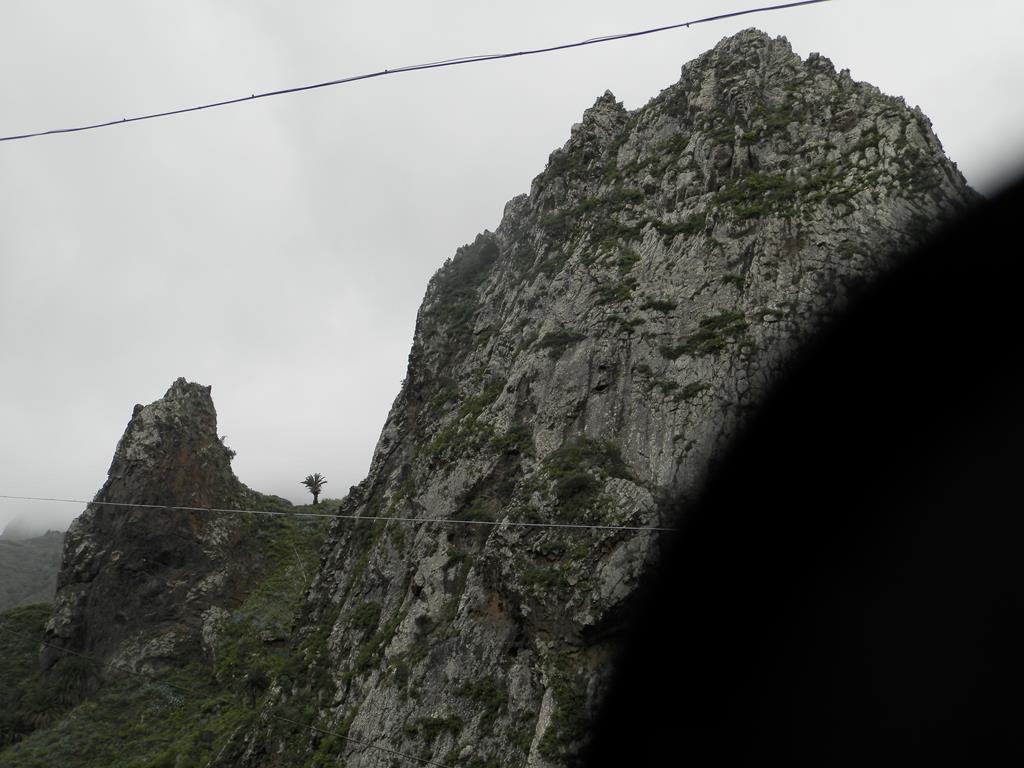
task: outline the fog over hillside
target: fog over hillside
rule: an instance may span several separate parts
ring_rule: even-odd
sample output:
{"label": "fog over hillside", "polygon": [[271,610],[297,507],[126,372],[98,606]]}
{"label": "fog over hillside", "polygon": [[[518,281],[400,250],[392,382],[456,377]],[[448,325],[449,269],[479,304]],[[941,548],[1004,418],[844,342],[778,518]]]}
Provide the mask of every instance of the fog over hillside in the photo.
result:
{"label": "fog over hillside", "polygon": [[8,536],[0,536],[0,611],[17,606],[52,601],[55,589],[57,574],[60,566],[61,552],[64,534],[54,531],[36,537],[17,539]]}
{"label": "fog over hillside", "polygon": [[40,536],[50,531],[66,531],[69,522],[66,516],[48,510],[44,510],[33,513],[33,511],[27,512],[10,519],[0,530],[0,540],[13,541],[21,541]]}

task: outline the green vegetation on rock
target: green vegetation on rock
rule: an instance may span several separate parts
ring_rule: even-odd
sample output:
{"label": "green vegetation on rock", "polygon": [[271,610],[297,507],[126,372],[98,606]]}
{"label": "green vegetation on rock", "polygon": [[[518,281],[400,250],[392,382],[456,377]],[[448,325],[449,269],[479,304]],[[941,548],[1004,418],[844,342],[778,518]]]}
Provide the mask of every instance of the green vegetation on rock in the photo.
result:
{"label": "green vegetation on rock", "polygon": [[568,766],[575,766],[580,764],[579,756],[575,749],[585,738],[589,724],[585,679],[565,661],[560,661],[549,674],[550,684],[555,705],[550,723],[538,745],[539,753],[547,758]]}
{"label": "green vegetation on rock", "polygon": [[731,211],[734,216],[741,219],[749,219],[762,216],[769,213],[787,213],[793,210],[798,189],[797,185],[783,174],[757,171],[749,174],[718,191],[714,198],[714,203],[717,207]]}
{"label": "green vegetation on rock", "polygon": [[567,522],[579,521],[594,511],[600,502],[605,479],[609,477],[634,478],[632,471],[623,459],[619,447],[613,443],[584,437],[580,437],[565,444],[546,458],[543,465],[550,484],[550,490],[558,504],[557,509],[561,520]]}
{"label": "green vegetation on rock", "polygon": [[566,329],[558,329],[544,334],[535,344],[538,348],[547,350],[550,357],[556,358],[561,356],[567,348],[586,338],[584,334]]}
{"label": "green vegetation on rock", "polygon": [[661,351],[664,356],[673,360],[683,355],[700,356],[712,354],[722,350],[730,343],[739,339],[750,325],[742,312],[724,311],[700,320],[698,329],[678,345],[661,347]]}

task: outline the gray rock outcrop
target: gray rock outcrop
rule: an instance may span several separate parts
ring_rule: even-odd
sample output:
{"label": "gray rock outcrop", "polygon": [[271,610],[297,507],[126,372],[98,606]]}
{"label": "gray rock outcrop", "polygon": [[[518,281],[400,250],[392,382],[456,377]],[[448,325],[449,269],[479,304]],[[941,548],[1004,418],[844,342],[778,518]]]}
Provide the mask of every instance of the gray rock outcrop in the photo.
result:
{"label": "gray rock outcrop", "polygon": [[209,388],[179,378],[161,399],[147,406],[137,405],[116,450],[104,486],[67,531],[52,617],[48,625],[43,652],[44,667],[56,662],[63,648],[101,658],[126,668],[150,668],[198,649],[204,617],[212,608],[236,605],[247,591],[248,548],[244,545],[247,528],[242,516],[193,511],[148,508],[144,505],[231,508],[245,503],[253,495],[235,476],[230,466],[231,452],[220,440]]}

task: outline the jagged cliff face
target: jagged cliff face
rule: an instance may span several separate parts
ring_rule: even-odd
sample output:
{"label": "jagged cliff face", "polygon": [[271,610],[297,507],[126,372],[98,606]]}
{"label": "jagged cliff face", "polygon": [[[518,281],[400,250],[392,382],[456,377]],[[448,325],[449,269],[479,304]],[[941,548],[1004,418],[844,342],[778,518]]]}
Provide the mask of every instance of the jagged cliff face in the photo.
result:
{"label": "jagged cliff face", "polygon": [[[183,657],[200,646],[203,622],[217,615],[217,609],[237,604],[246,591],[247,548],[243,545],[248,524],[241,516],[92,504],[78,517],[67,531],[52,618],[48,624],[43,659],[46,666],[61,656],[58,646],[110,660],[118,666],[131,668]],[[202,507],[232,507],[245,502],[250,492],[238,481],[230,467],[231,454],[218,437],[210,388],[178,379],[161,399],[145,407],[138,404],[115,452],[106,482],[94,498],[96,502]]]}
{"label": "jagged cliff face", "polygon": [[[463,248],[432,279],[420,311],[406,380],[382,432],[369,475],[346,499],[343,514],[640,525],[672,524],[663,499],[691,497],[706,469],[798,345],[859,286],[890,266],[893,252],[909,248],[975,197],[943,152],[925,115],[834,68],[824,57],[798,58],[784,40],[747,30],[682,68],[682,79],[636,112],[627,112],[607,92],[589,111],[526,194],[509,202],[499,228]],[[658,549],[657,535],[646,532],[337,522],[305,607],[297,650],[315,672],[278,683],[275,702],[319,702],[318,725],[396,750],[459,765],[560,765],[572,763],[607,675],[609,654],[638,577]],[[319,744],[320,734],[280,732],[272,724],[242,736],[226,760],[251,765],[285,764],[289,748],[301,745],[350,766],[377,765],[381,754],[353,743]]]}

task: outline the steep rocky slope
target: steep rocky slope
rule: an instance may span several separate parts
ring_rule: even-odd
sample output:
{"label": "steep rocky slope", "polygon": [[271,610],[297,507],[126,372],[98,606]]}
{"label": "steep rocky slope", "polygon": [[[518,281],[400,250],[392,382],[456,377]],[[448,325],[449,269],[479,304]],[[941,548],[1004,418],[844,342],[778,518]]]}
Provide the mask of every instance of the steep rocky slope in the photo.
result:
{"label": "steep rocky slope", "polygon": [[107,479],[92,503],[72,524],[67,532],[53,615],[47,627],[44,666],[62,657],[61,648],[107,659],[117,666],[150,667],[162,661],[176,663],[205,644],[205,653],[221,617],[245,598],[261,568],[250,521],[241,516],[118,505],[166,505],[186,507],[249,507],[270,501],[241,484],[230,468],[231,453],[218,436],[215,412],[209,388],[178,378],[161,399],[147,406],[137,405],[116,450]]}
{"label": "steep rocky slope", "polygon": [[455,766],[572,765],[607,676],[608,660],[638,578],[658,549],[658,536],[648,531],[429,524],[435,518],[645,526],[672,524],[664,500],[690,498],[705,471],[799,343],[861,286],[974,198],[921,112],[850,77],[816,54],[802,61],[785,42],[748,29],[683,67],[681,80],[633,113],[606,93],[586,113],[529,191],[508,204],[499,227],[461,249],[430,281],[418,318],[406,379],[386,422],[367,479],[351,491],[341,509],[343,515],[417,517],[423,524],[340,520],[334,525],[300,619],[294,652],[304,673],[279,677],[267,696],[264,712],[294,711],[348,741],[269,718],[240,732],[218,763],[257,766],[316,764],[376,765],[386,758],[374,745]]}

